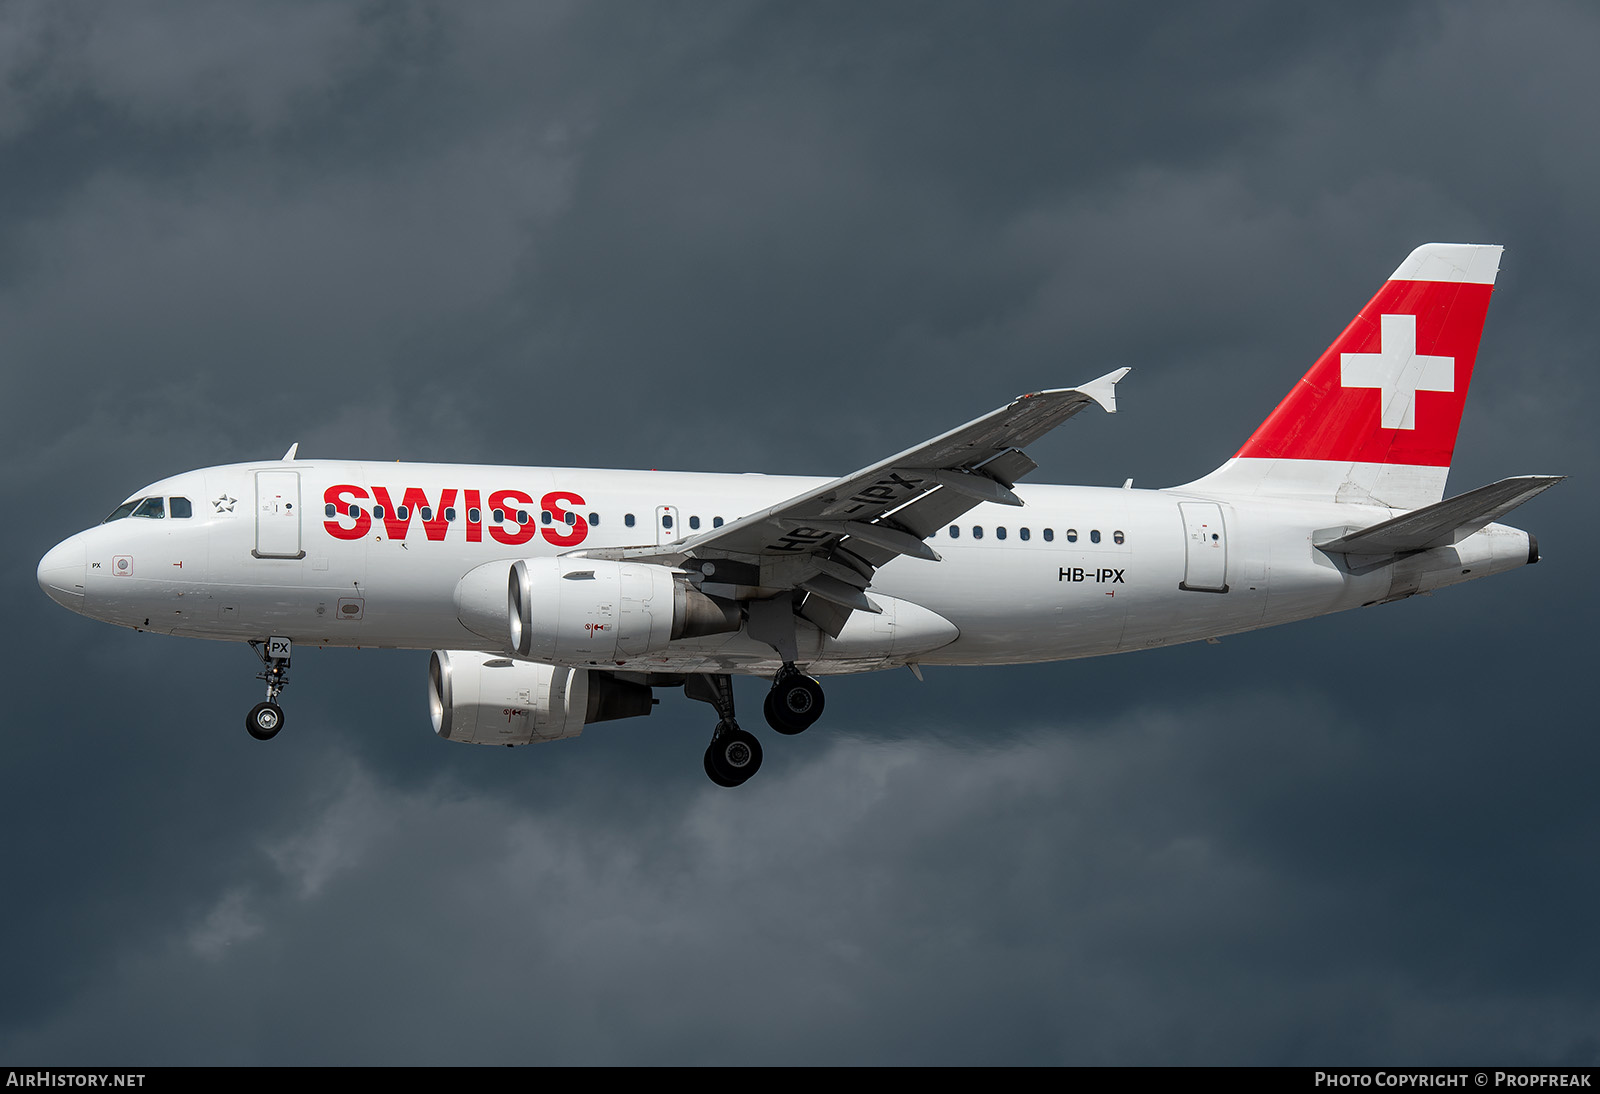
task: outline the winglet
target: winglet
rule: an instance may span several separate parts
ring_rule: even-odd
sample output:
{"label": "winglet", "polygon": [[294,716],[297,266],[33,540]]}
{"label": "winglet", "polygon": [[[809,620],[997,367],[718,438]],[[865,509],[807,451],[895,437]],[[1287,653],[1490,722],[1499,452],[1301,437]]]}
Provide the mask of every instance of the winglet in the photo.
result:
{"label": "winglet", "polygon": [[1099,405],[1108,413],[1116,413],[1115,386],[1131,369],[1127,367],[1123,367],[1087,383],[1078,386],[1077,390],[1091,399]]}

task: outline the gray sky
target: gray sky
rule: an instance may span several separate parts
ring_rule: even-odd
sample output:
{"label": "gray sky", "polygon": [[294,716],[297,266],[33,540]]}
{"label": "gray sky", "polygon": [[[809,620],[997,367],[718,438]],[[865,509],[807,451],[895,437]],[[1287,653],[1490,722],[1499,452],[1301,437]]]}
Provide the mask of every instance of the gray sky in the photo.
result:
{"label": "gray sky", "polygon": [[[1595,940],[1594,623],[1595,350],[1600,16],[1588,4],[953,5],[949,4],[7,4],[0,11],[0,501],[18,520],[4,559],[8,698],[1,749],[0,1060],[54,1063],[1596,1063],[1600,1054],[1600,944]],[[1204,645],[1050,666],[832,680],[826,719],[803,737],[769,741],[761,776],[736,793],[713,788],[700,769],[710,710],[669,694],[651,718],[592,727],[577,741],[513,751],[452,746],[429,732],[422,653],[320,651],[297,658],[285,734],[262,746],[239,723],[260,689],[248,649],[130,633],[63,613],[36,589],[38,556],[146,482],[191,467],[275,456],[297,439],[305,456],[836,474],[1043,386],[1066,386],[1128,364],[1117,416],[1085,415],[1034,448],[1039,481],[1172,485],[1227,458],[1411,248],[1431,239],[1507,246],[1450,484],[1454,492],[1523,472],[1573,476],[1515,515],[1543,546],[1542,565],[1426,598]]]}

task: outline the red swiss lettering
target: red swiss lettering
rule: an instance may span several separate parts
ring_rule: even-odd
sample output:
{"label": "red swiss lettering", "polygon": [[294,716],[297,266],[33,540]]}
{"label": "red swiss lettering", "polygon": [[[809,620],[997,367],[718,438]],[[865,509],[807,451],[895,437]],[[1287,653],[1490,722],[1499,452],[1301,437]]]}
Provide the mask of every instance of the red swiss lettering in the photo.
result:
{"label": "red swiss lettering", "polygon": [[545,538],[554,545],[565,547],[575,546],[586,538],[589,525],[582,515],[573,512],[574,521],[570,526],[564,523],[568,512],[558,507],[559,501],[580,507],[586,504],[583,498],[575,493],[564,491],[558,491],[545,494],[541,501],[542,510],[550,513],[556,523],[544,527],[543,532]]}
{"label": "red swiss lettering", "polygon": [[491,493],[489,499],[489,509],[502,511],[503,520],[490,525],[490,535],[498,542],[508,545],[517,545],[525,543],[536,535],[538,527],[530,518],[526,524],[520,524],[515,520],[517,504],[532,506],[531,495],[515,490],[500,490]]}
{"label": "red swiss lettering", "polygon": [[373,496],[377,505],[382,506],[382,517],[389,539],[405,540],[411,515],[409,508],[403,519],[397,515],[396,507],[392,503],[388,489],[381,486],[373,487]]}
{"label": "red swiss lettering", "polygon": [[430,509],[430,518],[420,520],[429,541],[442,541],[450,527],[444,511],[453,505],[458,492],[455,488],[441,489],[439,505],[432,508],[424,489],[417,487],[406,488],[401,507],[405,510],[403,518],[391,503],[389,492],[386,487],[373,487],[375,501],[383,506],[385,527],[391,539],[402,540],[406,538],[413,513],[422,518],[421,510]]}
{"label": "red swiss lettering", "polygon": [[351,484],[341,484],[328,487],[324,494],[325,504],[335,506],[335,517],[324,521],[324,528],[330,536],[342,540],[354,540],[363,538],[371,528],[371,516],[363,509],[357,508],[355,517],[349,516],[349,510],[355,503],[356,499],[366,499],[369,495],[365,489]]}

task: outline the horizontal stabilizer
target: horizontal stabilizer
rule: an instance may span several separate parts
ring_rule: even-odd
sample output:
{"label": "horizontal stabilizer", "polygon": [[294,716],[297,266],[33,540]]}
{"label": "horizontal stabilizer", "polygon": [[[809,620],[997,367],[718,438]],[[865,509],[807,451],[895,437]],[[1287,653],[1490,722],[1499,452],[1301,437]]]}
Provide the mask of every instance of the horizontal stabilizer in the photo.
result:
{"label": "horizontal stabilizer", "polygon": [[1419,551],[1460,542],[1562,480],[1566,476],[1523,476],[1508,478],[1410,512],[1367,528],[1313,544],[1325,552],[1378,555]]}

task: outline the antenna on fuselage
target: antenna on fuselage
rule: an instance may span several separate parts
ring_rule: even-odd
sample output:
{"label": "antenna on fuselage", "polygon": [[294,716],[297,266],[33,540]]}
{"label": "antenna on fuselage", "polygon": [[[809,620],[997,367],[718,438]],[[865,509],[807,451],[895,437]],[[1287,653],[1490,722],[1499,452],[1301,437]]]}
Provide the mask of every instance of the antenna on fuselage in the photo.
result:
{"label": "antenna on fuselage", "polygon": [[295,460],[298,448],[298,442],[293,442],[282,458],[282,461],[286,462]]}

